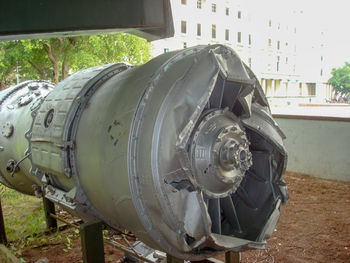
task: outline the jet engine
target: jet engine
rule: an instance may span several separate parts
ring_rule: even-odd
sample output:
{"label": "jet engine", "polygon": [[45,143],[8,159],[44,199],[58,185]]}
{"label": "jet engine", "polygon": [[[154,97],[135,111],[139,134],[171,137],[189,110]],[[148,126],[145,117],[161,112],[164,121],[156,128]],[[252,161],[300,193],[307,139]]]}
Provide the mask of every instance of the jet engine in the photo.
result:
{"label": "jet engine", "polygon": [[23,193],[41,195],[59,204],[69,211],[87,220],[99,219],[112,228],[120,230],[128,229],[150,247],[167,252],[175,257],[190,260],[200,260],[222,251],[239,251],[252,248],[264,248],[265,240],[274,230],[280,215],[282,204],[287,201],[288,195],[283,176],[286,166],[287,154],[282,141],[285,137],[271,115],[267,100],[257,78],[232,49],[222,45],[192,47],[187,49],[163,54],[140,66],[132,66],[124,63],[108,64],[79,71],[56,85],[43,81],[28,81],[0,92],[0,182]]}

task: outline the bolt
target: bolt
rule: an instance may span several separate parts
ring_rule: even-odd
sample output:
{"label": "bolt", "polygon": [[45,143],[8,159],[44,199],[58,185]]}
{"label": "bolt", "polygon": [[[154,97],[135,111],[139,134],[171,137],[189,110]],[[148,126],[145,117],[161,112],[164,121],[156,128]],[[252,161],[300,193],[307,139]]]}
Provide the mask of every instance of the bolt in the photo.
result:
{"label": "bolt", "polygon": [[47,191],[48,191],[52,194],[54,194],[56,192],[55,188],[50,185],[47,185]]}
{"label": "bolt", "polygon": [[64,197],[66,201],[70,203],[74,203],[74,202],[73,198],[70,197],[65,194],[64,193]]}
{"label": "bolt", "polygon": [[42,191],[40,186],[35,184],[33,185],[32,186],[32,187],[34,191],[35,196],[39,198],[43,197],[42,196]]}
{"label": "bolt", "polygon": [[244,150],[242,150],[239,155],[241,161],[242,161],[246,160],[247,156],[247,152]]}

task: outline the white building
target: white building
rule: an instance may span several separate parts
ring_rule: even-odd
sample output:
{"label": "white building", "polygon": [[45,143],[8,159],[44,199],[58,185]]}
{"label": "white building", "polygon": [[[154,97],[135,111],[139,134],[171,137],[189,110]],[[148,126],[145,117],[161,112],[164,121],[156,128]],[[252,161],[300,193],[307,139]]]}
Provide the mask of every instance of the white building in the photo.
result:
{"label": "white building", "polygon": [[[282,12],[272,9],[268,12],[267,7],[257,1],[253,6],[252,1],[236,0],[171,0],[172,5],[175,34],[172,38],[154,41],[154,56],[170,51],[197,45],[204,45],[221,43],[232,47],[246,64],[250,66],[257,76],[267,96],[276,101],[280,99],[289,103],[294,101],[301,102],[309,102],[311,97],[313,102],[324,102],[325,98],[330,96],[330,92],[327,93],[324,83],[327,74],[321,69],[325,59],[322,55],[322,45],[318,38],[312,38],[318,43],[316,49],[308,50],[309,43],[305,44],[305,39],[298,35],[300,30],[303,35],[305,28],[300,22],[302,17],[302,12],[290,11]],[[310,67],[304,67],[308,63],[313,65]],[[302,58],[298,54],[303,54]]]}

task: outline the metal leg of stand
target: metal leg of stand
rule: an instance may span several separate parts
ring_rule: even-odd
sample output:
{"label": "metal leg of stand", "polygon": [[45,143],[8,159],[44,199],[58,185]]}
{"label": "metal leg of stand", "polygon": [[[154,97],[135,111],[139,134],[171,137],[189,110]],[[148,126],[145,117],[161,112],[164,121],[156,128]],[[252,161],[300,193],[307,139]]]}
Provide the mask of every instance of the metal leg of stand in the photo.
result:
{"label": "metal leg of stand", "polygon": [[167,253],[166,260],[167,258],[167,263],[184,263],[184,260],[179,259],[172,256],[168,254]]}
{"label": "metal leg of stand", "polygon": [[225,253],[225,263],[240,263],[241,257],[239,252],[237,252],[229,251]]}
{"label": "metal leg of stand", "polygon": [[6,245],[7,243],[7,239],[6,235],[5,226],[3,215],[1,201],[1,196],[0,198],[0,243]]}
{"label": "metal leg of stand", "polygon": [[104,263],[104,247],[102,231],[102,223],[99,221],[94,221],[90,222],[84,223],[80,225],[80,232],[82,249],[83,259],[83,263]]}
{"label": "metal leg of stand", "polygon": [[50,215],[50,214],[54,214],[55,216],[55,207],[54,203],[49,200],[48,199],[44,197],[43,199],[43,203],[45,215],[46,222],[48,229],[57,229],[57,220]]}

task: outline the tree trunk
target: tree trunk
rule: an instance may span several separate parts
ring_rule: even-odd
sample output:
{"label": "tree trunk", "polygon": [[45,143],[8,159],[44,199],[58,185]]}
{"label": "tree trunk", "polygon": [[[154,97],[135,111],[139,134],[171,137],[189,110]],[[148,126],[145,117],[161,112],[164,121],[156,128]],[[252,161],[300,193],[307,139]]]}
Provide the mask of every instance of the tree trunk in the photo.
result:
{"label": "tree trunk", "polygon": [[68,64],[66,59],[65,57],[62,63],[62,80],[68,77],[68,69],[69,71]]}
{"label": "tree trunk", "polygon": [[6,85],[5,85],[4,81],[0,81],[0,90],[2,90],[6,89]]}
{"label": "tree trunk", "polygon": [[59,81],[59,64],[58,62],[63,50],[63,39],[59,38],[58,40],[60,45],[59,44],[59,48],[56,54],[54,54],[53,46],[43,43],[43,46],[48,55],[49,58],[53,65],[53,81],[54,83],[58,83]]}
{"label": "tree trunk", "polygon": [[31,61],[28,62],[36,69],[39,74],[41,79],[44,80],[46,79],[46,75],[43,69],[35,63]]}
{"label": "tree trunk", "polygon": [[53,61],[53,71],[54,69],[53,74],[53,79],[54,83],[58,83],[59,81],[59,66],[56,60],[54,63]]}

